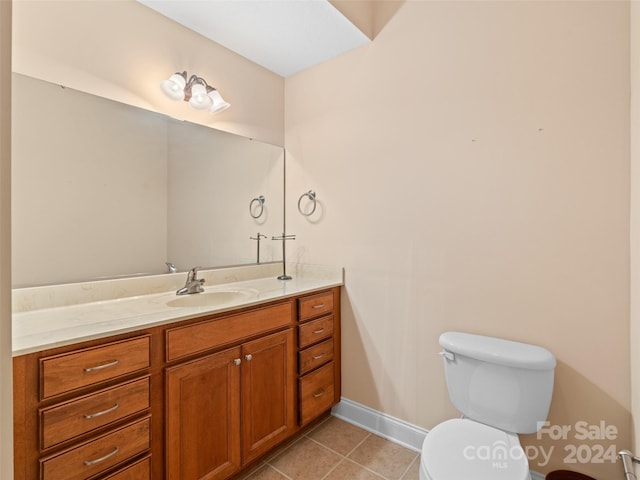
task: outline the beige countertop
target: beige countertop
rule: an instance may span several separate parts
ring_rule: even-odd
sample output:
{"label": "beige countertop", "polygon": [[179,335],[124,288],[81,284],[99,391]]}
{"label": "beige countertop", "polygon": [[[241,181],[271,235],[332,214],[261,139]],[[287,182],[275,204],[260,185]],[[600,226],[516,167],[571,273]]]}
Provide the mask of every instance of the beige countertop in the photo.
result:
{"label": "beige countertop", "polygon": [[263,265],[201,271],[198,277],[206,279],[205,292],[235,292],[228,300],[213,306],[169,306],[177,300],[192,296],[176,296],[176,290],[184,285],[187,273],[181,273],[19,289],[13,290],[13,357],[47,349],[105,337],[210,314],[223,312],[336,286],[343,285],[343,269],[339,267],[291,264],[287,266],[287,271],[293,278],[289,280],[277,280],[282,271],[281,263]]}

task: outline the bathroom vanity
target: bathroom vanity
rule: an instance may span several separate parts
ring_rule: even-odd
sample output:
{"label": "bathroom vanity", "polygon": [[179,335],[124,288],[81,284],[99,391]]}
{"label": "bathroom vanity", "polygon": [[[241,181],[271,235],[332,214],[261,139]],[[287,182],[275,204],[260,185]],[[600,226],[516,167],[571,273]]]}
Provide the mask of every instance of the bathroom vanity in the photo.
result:
{"label": "bathroom vanity", "polygon": [[[176,297],[174,292],[151,293],[34,309],[43,292],[26,292],[17,301],[19,312],[15,314],[14,366],[15,478],[19,480],[62,480],[225,479],[235,475],[331,409],[340,400],[340,302],[341,268],[332,272],[301,268],[294,272],[294,280],[285,283],[271,276],[232,282],[212,278],[203,294]],[[92,292],[95,299],[107,294]]]}

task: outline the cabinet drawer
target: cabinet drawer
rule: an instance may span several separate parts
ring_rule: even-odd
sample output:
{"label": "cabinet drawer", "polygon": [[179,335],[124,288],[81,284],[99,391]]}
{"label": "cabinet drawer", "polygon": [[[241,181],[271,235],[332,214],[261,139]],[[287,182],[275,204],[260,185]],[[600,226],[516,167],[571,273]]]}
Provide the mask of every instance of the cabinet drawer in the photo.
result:
{"label": "cabinet drawer", "polygon": [[298,314],[299,320],[303,321],[329,313],[333,311],[333,292],[326,292],[323,293],[298,299],[298,308],[299,306]]}
{"label": "cabinet drawer", "polygon": [[137,455],[144,452],[150,448],[150,429],[151,417],[146,417],[87,443],[53,456],[41,460],[41,480],[83,480],[98,474],[114,466],[124,462]]}
{"label": "cabinet drawer", "polygon": [[334,404],[334,363],[332,362],[305,376],[299,380],[300,412],[300,418],[301,424],[305,424],[312,420],[322,413],[329,409]]}
{"label": "cabinet drawer", "polygon": [[299,353],[299,373],[303,374],[312,370],[328,362],[333,359],[333,355],[334,343],[332,339],[330,339],[319,344],[308,348],[300,352]]}
{"label": "cabinet drawer", "polygon": [[104,478],[103,480],[151,480],[151,457],[147,456],[133,464],[124,468],[109,476]]}
{"label": "cabinet drawer", "polygon": [[45,399],[63,393],[100,382],[112,379],[147,368],[150,364],[150,336],[146,336],[128,340],[122,341],[69,353],[44,358],[40,360],[41,383],[41,398]]}
{"label": "cabinet drawer", "polygon": [[293,321],[292,303],[285,303],[241,314],[209,320],[183,327],[174,328],[167,331],[166,335],[167,353],[166,351],[167,362],[228,344],[241,341],[242,339],[283,327],[291,325]]}
{"label": "cabinet drawer", "polygon": [[304,324],[298,327],[299,341],[299,347],[302,348],[315,343],[332,335],[334,330],[333,325],[333,315],[323,317]]}
{"label": "cabinet drawer", "polygon": [[97,392],[83,397],[76,400],[44,409],[40,411],[42,448],[45,449],[131,415],[149,408],[150,404],[150,383],[149,376],[145,378]]}

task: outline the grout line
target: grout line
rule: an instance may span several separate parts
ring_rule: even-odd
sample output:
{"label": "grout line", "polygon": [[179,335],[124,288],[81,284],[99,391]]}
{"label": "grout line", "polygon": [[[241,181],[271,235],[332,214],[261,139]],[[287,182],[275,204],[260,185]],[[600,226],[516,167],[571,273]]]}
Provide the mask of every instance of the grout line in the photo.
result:
{"label": "grout line", "polygon": [[293,480],[293,479],[283,472],[274,466],[268,463],[266,463],[265,466],[274,470],[283,476],[288,480]]}
{"label": "grout line", "polygon": [[293,439],[287,444],[282,446],[272,453],[267,455],[264,459],[264,463],[272,465],[270,462],[280,457],[288,451],[295,445],[301,441],[306,436],[302,435],[297,438]]}
{"label": "grout line", "polygon": [[338,455],[342,458],[346,458],[361,445],[365,442],[364,441],[372,435],[371,433],[368,433],[363,440],[358,443],[354,448],[349,451],[346,455],[334,450],[330,447],[319,441],[313,438],[309,437],[308,440],[309,440],[324,448],[325,448],[334,453]]}
{"label": "grout line", "polygon": [[[374,470],[366,466],[361,464],[349,457],[371,437],[376,435],[365,430],[366,436],[359,442],[345,455],[344,455],[319,441],[312,438],[309,435],[326,422],[328,418],[310,430],[301,435],[300,437],[287,446],[281,451],[265,460],[264,465],[274,470],[283,476],[288,480],[296,480],[286,474],[274,466],[271,462],[285,455],[297,443],[304,438],[311,441],[321,447],[326,449],[339,457],[339,461],[319,480],[324,480],[345,461],[352,463],[377,476],[382,480],[393,480]],[[415,462],[419,461],[421,455],[417,454],[416,455],[398,478],[398,480],[403,480]]]}
{"label": "grout line", "polygon": [[384,480],[392,480],[390,479],[389,479],[381,473],[374,470],[355,461],[349,458],[345,459],[356,465],[379,477]]}
{"label": "grout line", "polygon": [[357,444],[352,450],[348,452],[345,456],[348,457],[368,439],[373,435],[372,433],[368,432],[368,434],[364,437],[362,441]]}
{"label": "grout line", "polygon": [[244,473],[238,480],[246,480],[248,479],[255,473],[259,470],[263,468],[266,464],[263,460],[261,462],[257,464],[251,469]]}
{"label": "grout line", "polygon": [[302,436],[307,436],[316,430],[321,426],[332,418],[333,417],[329,416],[327,418],[313,427],[304,432]]}
{"label": "grout line", "polygon": [[417,455],[413,460],[413,461],[409,463],[409,464],[405,470],[400,477],[400,479],[398,480],[403,480],[404,478],[407,474],[416,461],[419,461],[420,457],[420,455]]}
{"label": "grout line", "polygon": [[320,479],[322,480],[326,479],[339,465],[343,463],[346,459],[345,457],[341,456],[342,458]]}
{"label": "grout line", "polygon": [[[342,463],[345,461],[352,463],[385,480],[390,480],[381,473],[374,470],[368,467],[357,462],[351,458],[349,456],[363,444],[365,443],[367,439],[371,437],[373,434],[367,431],[367,435],[354,447],[345,455],[342,454],[336,451],[316,440],[312,438],[308,439],[319,445],[340,456],[342,460],[336,464],[321,480],[325,478]],[[408,468],[403,472],[403,476],[408,469]],[[409,466],[413,463],[412,461]]]}

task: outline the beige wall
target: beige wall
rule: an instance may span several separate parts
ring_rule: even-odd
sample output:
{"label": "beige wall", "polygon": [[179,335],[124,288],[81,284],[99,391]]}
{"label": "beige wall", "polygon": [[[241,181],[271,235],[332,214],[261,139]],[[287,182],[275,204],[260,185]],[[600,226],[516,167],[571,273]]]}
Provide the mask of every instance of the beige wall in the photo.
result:
{"label": "beige wall", "polygon": [[10,189],[11,145],[11,35],[12,1],[0,1],[0,263],[2,267],[0,271],[0,480],[9,480],[13,478],[12,419],[12,393],[11,318],[11,254]]}
{"label": "beige wall", "polygon": [[[281,233],[283,223],[284,157],[282,148],[223,133],[175,122],[169,125],[168,176],[169,180],[167,218],[167,258],[183,269],[197,265],[208,266],[221,266],[256,262],[256,242],[249,237],[257,237],[257,232],[270,237]],[[282,260],[281,247],[278,242],[261,241],[261,262]],[[253,198],[261,195],[265,197],[261,218],[255,219],[249,215],[249,206]],[[254,204],[254,216],[260,212]]]}
{"label": "beige wall", "polygon": [[168,122],[164,116],[46,82],[15,74],[12,89],[12,284],[14,288],[55,283],[69,283],[128,274],[159,274],[166,271],[167,252],[168,164]]}
{"label": "beige wall", "polygon": [[[631,53],[630,57],[631,71],[631,182],[631,330],[630,339],[638,339],[640,335],[640,195],[640,1],[634,0],[631,4]],[[637,340],[631,340],[631,370],[632,408],[634,424],[634,452],[640,455],[640,351],[637,344]]]}
{"label": "beige wall", "polygon": [[[283,78],[179,25],[156,12],[132,0],[81,1],[67,0],[17,0],[14,5],[13,31],[13,71],[176,117],[276,144],[283,145]],[[218,88],[224,98],[232,104],[231,108],[214,117],[207,112],[194,110],[185,103],[170,100],[160,91],[159,82],[173,73],[182,70],[199,75]]]}
{"label": "beige wall", "polygon": [[[371,44],[285,80],[285,138],[288,151],[288,232],[298,235],[291,256],[294,260],[345,265],[343,394],[347,398],[427,428],[456,415],[446,392],[437,339],[444,330],[459,330],[509,338],[546,346],[558,357],[555,391],[549,419],[553,425],[598,424],[602,421],[618,428],[617,439],[593,441],[610,449],[630,446],[629,326],[629,4],[623,2],[407,2],[401,6]],[[532,468],[543,473],[561,466],[603,478],[618,478],[620,465],[610,463],[563,464],[568,448],[581,446],[574,429],[565,440],[524,438],[532,452],[555,447],[549,465],[532,458]],[[321,203],[317,215],[306,220],[295,211],[298,196],[314,188]]]}

